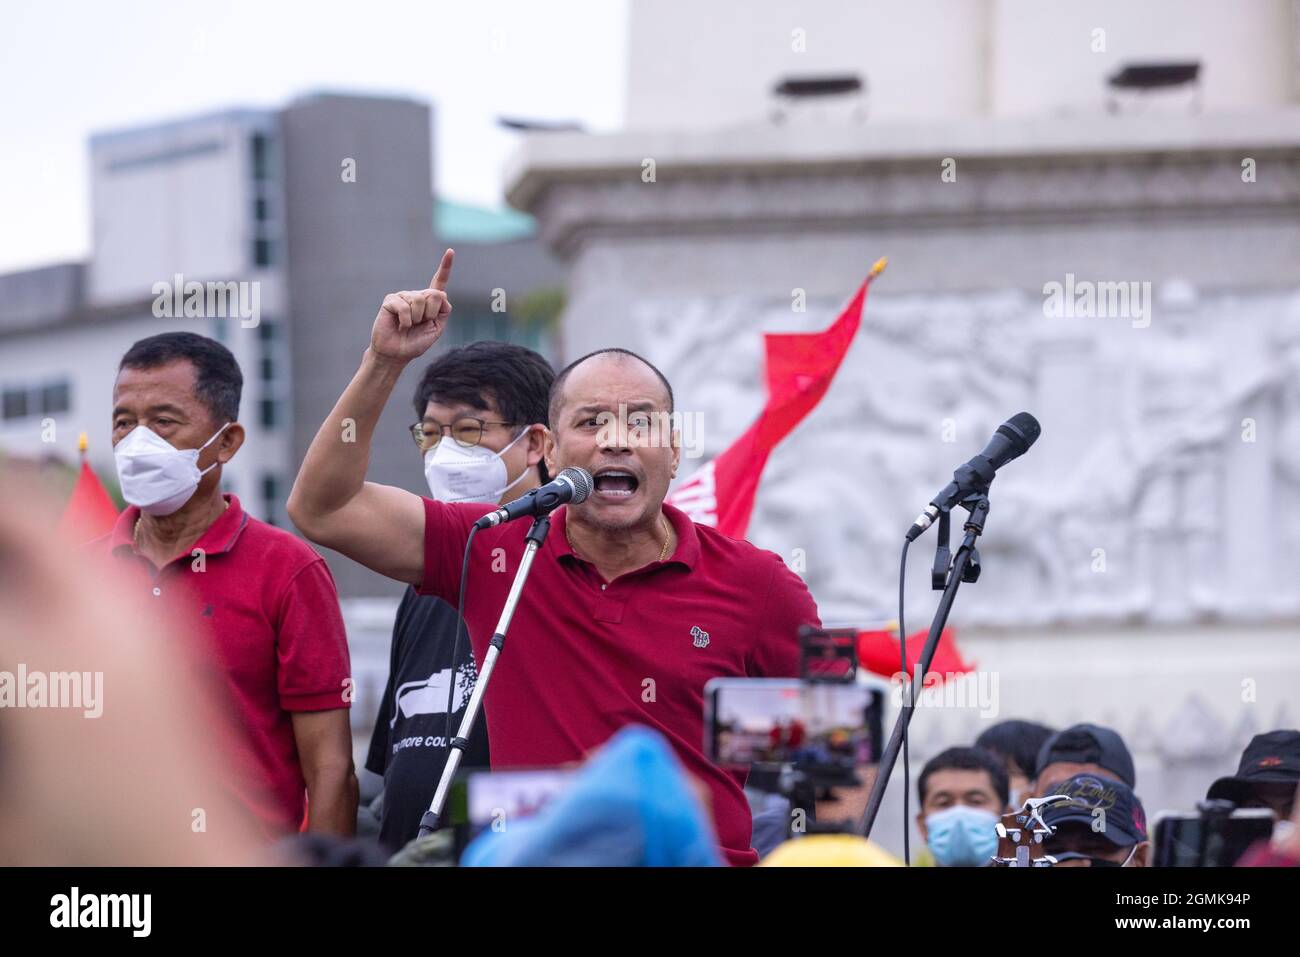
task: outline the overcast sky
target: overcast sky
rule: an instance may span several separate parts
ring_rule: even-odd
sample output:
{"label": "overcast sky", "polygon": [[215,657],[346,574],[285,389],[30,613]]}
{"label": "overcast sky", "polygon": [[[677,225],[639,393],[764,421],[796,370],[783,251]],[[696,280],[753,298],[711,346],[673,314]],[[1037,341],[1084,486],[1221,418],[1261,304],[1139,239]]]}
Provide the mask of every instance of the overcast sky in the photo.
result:
{"label": "overcast sky", "polygon": [[521,0],[398,2],[392,0],[188,3],[159,0],[4,0],[0,20],[0,273],[87,256],[89,249],[87,141],[91,133],[239,106],[278,106],[301,94],[322,89],[399,94],[435,103],[436,188],[443,197],[492,206],[501,205],[501,171],[516,138],[495,125],[497,115],[576,120],[597,131],[619,128],[624,110],[627,0],[553,0],[543,4]]}

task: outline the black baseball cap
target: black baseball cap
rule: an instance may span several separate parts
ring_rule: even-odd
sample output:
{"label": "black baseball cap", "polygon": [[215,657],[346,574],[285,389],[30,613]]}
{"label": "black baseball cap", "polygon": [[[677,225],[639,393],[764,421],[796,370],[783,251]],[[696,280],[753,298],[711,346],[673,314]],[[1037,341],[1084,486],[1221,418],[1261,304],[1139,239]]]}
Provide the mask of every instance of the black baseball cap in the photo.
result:
{"label": "black baseball cap", "polygon": [[1300,730],[1276,730],[1254,736],[1243,752],[1236,775],[1220,778],[1211,785],[1207,793],[1207,799],[1225,799],[1240,803],[1254,785],[1276,783],[1300,784]]}
{"label": "black baseball cap", "polygon": [[[1076,775],[1050,789],[1051,795],[1062,794],[1071,798],[1070,802],[1051,807],[1043,812],[1043,821],[1051,827],[1066,823],[1080,823],[1095,827],[1095,821],[1101,820],[1102,826],[1095,829],[1117,846],[1127,847],[1148,840],[1146,817],[1144,807],[1131,788],[1122,782],[1089,773]],[[1097,813],[1099,809],[1104,812],[1104,817]]]}
{"label": "black baseball cap", "polygon": [[[1135,771],[1132,756],[1119,734],[1111,729],[1092,724],[1076,724],[1057,733],[1046,740],[1038,753],[1036,775],[1040,776],[1046,767],[1055,763],[1095,764],[1111,772],[1131,788],[1135,787]],[[1051,783],[1040,781],[1040,785]]]}

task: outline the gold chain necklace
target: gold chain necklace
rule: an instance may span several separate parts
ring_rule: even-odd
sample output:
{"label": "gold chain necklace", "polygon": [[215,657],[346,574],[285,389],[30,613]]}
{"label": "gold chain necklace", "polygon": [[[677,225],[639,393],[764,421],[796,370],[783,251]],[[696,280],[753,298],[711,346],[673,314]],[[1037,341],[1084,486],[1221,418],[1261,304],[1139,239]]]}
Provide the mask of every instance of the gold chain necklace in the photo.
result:
{"label": "gold chain necklace", "polygon": [[[665,528],[665,540],[660,553],[658,560],[662,562],[666,557],[671,537],[671,528],[668,523],[666,518],[661,512],[661,521]],[[565,531],[566,539],[572,551],[577,554],[576,548],[569,533],[567,516],[566,514]]]}

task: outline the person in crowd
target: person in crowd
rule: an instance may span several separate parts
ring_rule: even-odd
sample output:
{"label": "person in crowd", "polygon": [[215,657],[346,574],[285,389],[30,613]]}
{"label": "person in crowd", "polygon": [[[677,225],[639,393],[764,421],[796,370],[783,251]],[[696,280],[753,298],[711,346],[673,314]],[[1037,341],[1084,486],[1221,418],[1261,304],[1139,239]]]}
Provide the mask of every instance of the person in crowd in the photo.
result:
{"label": "person in crowd", "polygon": [[918,830],[937,867],[986,867],[997,848],[996,823],[1008,809],[1009,787],[1005,765],[998,756],[981,748],[952,747],[931,758],[923,768],[918,783],[919,809],[916,820]]}
{"label": "person in crowd", "polygon": [[1261,841],[1255,846],[1249,849],[1238,861],[1236,866],[1267,867],[1300,867],[1300,803],[1293,800],[1291,816],[1275,826],[1271,841]]}
{"label": "person in crowd", "polygon": [[1112,777],[1087,772],[1074,775],[1053,785],[1050,793],[1069,797],[1067,802],[1050,806],[1043,812],[1043,821],[1054,830],[1043,842],[1044,851],[1056,859],[1058,867],[1148,867],[1151,847],[1143,805],[1128,784]]}
{"label": "person in crowd", "polygon": [[1051,786],[1077,774],[1086,773],[1118,780],[1132,788],[1136,786],[1134,762],[1128,748],[1118,733],[1109,728],[1087,723],[1072,726],[1053,735],[1044,742],[1037,755],[1034,789],[1034,796],[1044,796],[1052,792]]}
{"label": "person in crowd", "polygon": [[[410,427],[432,499],[445,502],[499,503],[518,497],[551,480],[543,458],[548,395],[555,373],[543,357],[528,348],[500,342],[478,342],[444,353],[426,368],[413,396],[417,422]],[[415,838],[448,758],[447,724],[455,735],[478,676],[473,653],[455,608],[439,597],[420,595],[411,584],[402,598],[393,627],[389,673],[364,766],[384,779],[379,832],[380,842],[394,851]],[[460,766],[467,768],[488,768],[490,761],[486,720],[479,714]],[[450,723],[447,710],[449,692],[452,697]]]}
{"label": "person in crowd", "polygon": [[166,332],[137,341],[121,358],[112,396],[112,441],[122,495],[129,504],[110,533],[84,547],[104,559],[141,594],[166,607],[197,636],[201,656],[221,694],[232,731],[233,786],[241,801],[255,814],[268,840],[298,831],[305,817],[307,829],[347,835],[355,831],[358,787],[353,765],[349,710],[352,695],[348,646],[334,582],[323,558],[301,540],[246,513],[236,495],[221,492],[222,470],[240,450],[245,432],[238,419],[243,377],[232,353],[220,342],[189,332]]}
{"label": "person in crowd", "polygon": [[1207,799],[1226,799],[1243,808],[1268,808],[1282,821],[1287,821],[1293,813],[1297,788],[1300,783],[1300,730],[1276,730],[1254,736],[1242,754],[1236,774],[1218,779],[1208,788]]}
{"label": "person in crowd", "polygon": [[1056,732],[1047,726],[1029,721],[1012,719],[999,722],[980,733],[973,745],[994,753],[1004,761],[1009,778],[1010,804],[1013,808],[1017,807],[1030,792],[1030,786],[1035,776],[1038,754],[1043,744]]}

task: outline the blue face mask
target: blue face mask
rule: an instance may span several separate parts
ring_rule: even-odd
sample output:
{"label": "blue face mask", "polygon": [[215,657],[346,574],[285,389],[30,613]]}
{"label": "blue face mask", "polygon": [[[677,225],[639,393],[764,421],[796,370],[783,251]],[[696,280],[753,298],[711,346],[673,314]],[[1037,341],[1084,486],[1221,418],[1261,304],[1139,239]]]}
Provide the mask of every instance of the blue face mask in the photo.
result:
{"label": "blue face mask", "polygon": [[998,818],[990,812],[963,805],[957,805],[934,813],[926,818],[928,845],[938,865],[946,867],[975,867],[987,865],[997,849],[998,839],[995,828]]}

